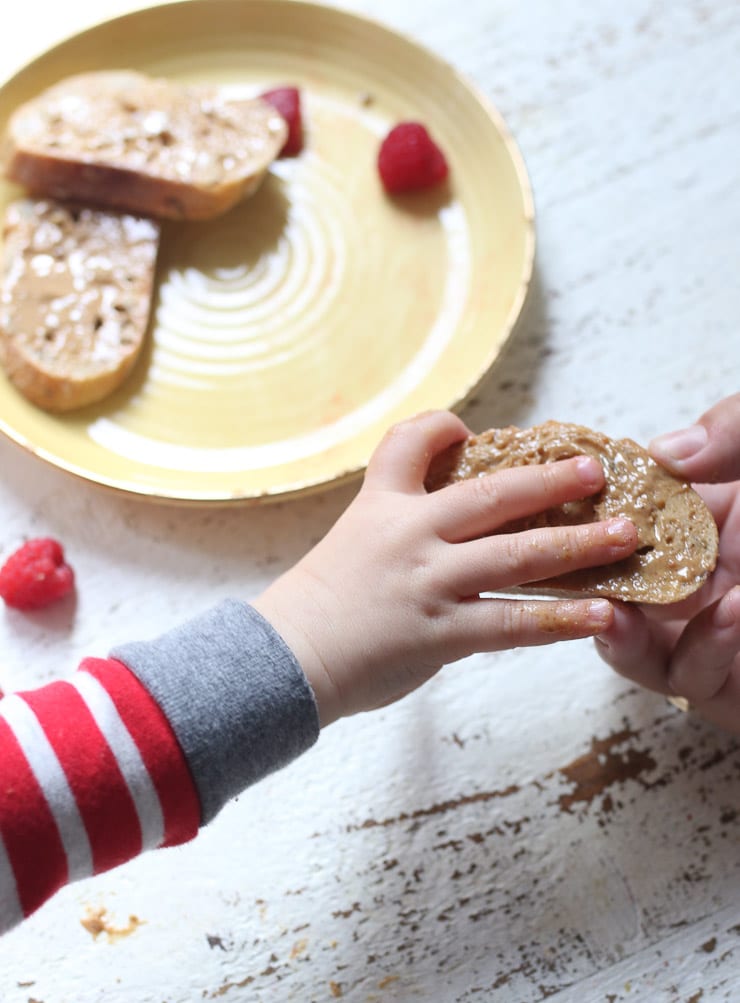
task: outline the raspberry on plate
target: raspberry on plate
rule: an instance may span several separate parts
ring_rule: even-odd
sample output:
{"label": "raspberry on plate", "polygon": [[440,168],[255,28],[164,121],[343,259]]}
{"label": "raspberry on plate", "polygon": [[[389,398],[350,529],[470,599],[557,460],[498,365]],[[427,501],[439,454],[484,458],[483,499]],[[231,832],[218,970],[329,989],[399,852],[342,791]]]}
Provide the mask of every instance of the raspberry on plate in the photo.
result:
{"label": "raspberry on plate", "polygon": [[417,122],[402,122],[394,127],[382,142],[378,155],[378,170],[385,190],[392,194],[430,188],[445,180],[450,171],[444,154],[431,137],[425,126]]}
{"label": "raspberry on plate", "polygon": [[11,555],[0,570],[0,596],[8,606],[23,610],[38,609],[58,600],[70,593],[74,587],[74,571],[65,561],[63,549],[59,542],[50,538],[35,538],[29,540]]}
{"label": "raspberry on plate", "polygon": [[260,95],[261,99],[272,105],[286,121],[288,128],[288,135],[280,154],[282,156],[293,156],[299,154],[303,148],[303,129],[300,91],[296,87],[286,86],[266,91]]}

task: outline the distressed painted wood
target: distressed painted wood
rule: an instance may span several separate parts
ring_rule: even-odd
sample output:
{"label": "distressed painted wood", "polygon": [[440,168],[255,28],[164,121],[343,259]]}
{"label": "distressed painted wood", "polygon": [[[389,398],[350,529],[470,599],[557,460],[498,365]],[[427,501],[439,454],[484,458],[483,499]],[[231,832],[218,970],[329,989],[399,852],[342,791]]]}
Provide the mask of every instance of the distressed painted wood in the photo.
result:
{"label": "distressed painted wood", "polygon": [[[737,742],[610,675],[585,641],[552,648],[469,658],[394,708],[336,724],[309,754],[240,797],[191,845],[143,857],[108,875],[72,886],[0,943],[0,999],[5,1003],[194,1003],[198,1001],[432,1001],[726,1003],[740,999],[740,753]],[[353,1],[350,8],[367,12],[434,48],[494,98],[522,146],[535,188],[539,244],[536,279],[524,323],[509,350],[464,416],[472,428],[558,417],[641,439],[685,423],[740,384],[738,134],[740,119],[740,6],[720,0],[593,2],[530,0]],[[224,595],[251,596],[325,532],[353,495],[352,486],[267,509],[209,512],[140,505],[75,482],[0,441],[2,550],[26,535],[52,532],[65,540],[83,586],[75,609],[42,616],[0,615],[0,683],[9,690],[66,674],[85,654],[104,654],[114,642],[157,633]],[[48,5],[26,0],[3,25],[0,59],[6,71],[63,34],[127,5],[125,0]]]}

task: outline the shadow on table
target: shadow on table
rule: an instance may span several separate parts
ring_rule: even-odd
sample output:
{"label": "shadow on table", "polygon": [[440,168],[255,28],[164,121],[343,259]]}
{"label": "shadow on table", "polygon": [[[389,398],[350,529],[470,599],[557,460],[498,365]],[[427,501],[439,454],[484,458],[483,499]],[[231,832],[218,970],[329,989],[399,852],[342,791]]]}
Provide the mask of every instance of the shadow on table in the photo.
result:
{"label": "shadow on table", "polygon": [[459,413],[473,431],[525,422],[537,397],[543,363],[553,354],[550,335],[550,322],[547,299],[536,263],[524,309],[510,338],[498,359],[480,387]]}

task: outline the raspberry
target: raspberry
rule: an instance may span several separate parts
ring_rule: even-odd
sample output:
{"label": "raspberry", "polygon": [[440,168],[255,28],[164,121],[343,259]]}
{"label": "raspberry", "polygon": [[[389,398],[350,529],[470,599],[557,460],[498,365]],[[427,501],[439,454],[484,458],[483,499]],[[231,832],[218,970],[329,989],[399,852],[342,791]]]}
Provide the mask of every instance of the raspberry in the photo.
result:
{"label": "raspberry", "polygon": [[269,90],[260,95],[261,99],[267,102],[275,108],[285,120],[288,126],[288,135],[280,156],[292,156],[299,154],[303,148],[303,129],[300,93],[297,87],[286,87]]}
{"label": "raspberry", "polygon": [[0,595],[8,606],[26,610],[40,608],[60,599],[72,591],[74,587],[74,573],[71,567],[65,563],[63,548],[56,540],[48,538],[30,539],[11,555],[0,570]]}
{"label": "raspberry", "polygon": [[381,145],[378,156],[378,170],[385,190],[392,194],[429,188],[442,182],[448,175],[448,165],[444,154],[432,139],[425,126],[417,122],[403,122],[392,128]]}

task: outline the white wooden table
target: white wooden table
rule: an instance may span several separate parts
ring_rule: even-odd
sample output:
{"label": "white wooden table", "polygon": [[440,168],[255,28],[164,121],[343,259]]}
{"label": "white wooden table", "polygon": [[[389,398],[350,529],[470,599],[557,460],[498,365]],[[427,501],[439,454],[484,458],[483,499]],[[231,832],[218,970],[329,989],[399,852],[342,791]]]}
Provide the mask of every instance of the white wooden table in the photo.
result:
{"label": "white wooden table", "polygon": [[[0,1000],[4,1003],[192,1003],[199,1001],[512,1001],[703,1003],[740,1000],[740,750],[736,742],[617,679],[599,662],[588,641],[468,659],[396,707],[330,727],[311,753],[233,802],[191,845],[146,856],[100,878],[72,886],[0,943]],[[348,0],[346,7],[375,16],[439,52],[490,95],[508,120],[528,163],[537,203],[538,266],[527,317],[506,356],[463,415],[472,428],[558,417],[642,440],[688,422],[740,384],[740,194],[740,6],[727,0],[592,0],[406,0]],[[85,654],[104,654],[116,641],[155,634],[224,595],[253,595],[324,532],[353,496],[352,486],[268,508],[217,511],[148,506],[74,480],[1,441],[0,550],[28,535],[53,533],[66,541],[83,587],[75,611],[37,617],[0,613],[0,683],[9,690],[67,674]],[[5,10],[0,44],[3,75],[58,37],[133,5],[129,0],[26,0]]]}

